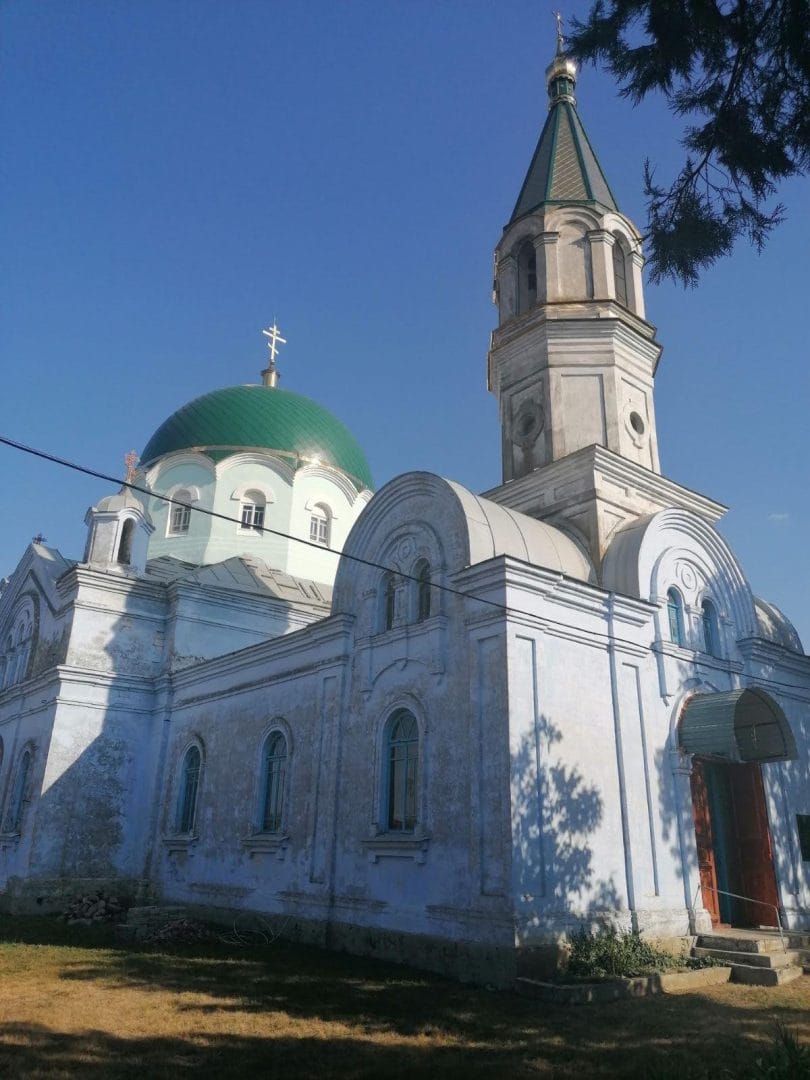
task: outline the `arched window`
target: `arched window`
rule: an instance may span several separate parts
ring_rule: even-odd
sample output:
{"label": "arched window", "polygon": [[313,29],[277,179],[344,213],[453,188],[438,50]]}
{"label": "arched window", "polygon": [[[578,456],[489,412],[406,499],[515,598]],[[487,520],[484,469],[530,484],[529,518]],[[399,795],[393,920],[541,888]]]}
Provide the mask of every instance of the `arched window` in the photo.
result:
{"label": "arched window", "polygon": [[2,830],[7,833],[18,833],[21,827],[31,761],[31,752],[27,748],[20,757]]}
{"label": "arched window", "polygon": [[527,311],[536,304],[538,288],[536,252],[532,241],[527,239],[521,247],[518,254],[518,270],[519,302],[518,309],[520,313]]}
{"label": "arched window", "polygon": [[387,727],[386,750],[387,766],[386,789],[386,813],[387,829],[395,831],[413,831],[416,823],[416,797],[418,750],[418,727],[415,717],[407,709],[398,709],[390,716]]}
{"label": "arched window", "polygon": [[247,491],[243,498],[241,506],[241,529],[261,532],[264,526],[266,501],[265,497],[260,491]]}
{"label": "arched window", "polygon": [[675,644],[682,647],[685,645],[685,639],[683,609],[683,601],[680,593],[674,588],[670,588],[667,593],[667,608],[670,640]]}
{"label": "arched window", "polygon": [[265,743],[263,759],[263,795],[260,828],[262,832],[278,832],[282,830],[284,800],[286,785],[287,759],[288,755],[286,740],[282,732],[276,731],[270,734]]}
{"label": "arched window", "polygon": [[10,633],[6,639],[3,657],[3,674],[2,689],[13,685],[15,669],[15,658],[13,637]]}
{"label": "arched window", "polygon": [[18,625],[16,632],[15,657],[15,667],[13,680],[15,684],[24,680],[27,674],[32,640],[32,624],[28,616],[23,616],[22,620]]}
{"label": "arched window", "polygon": [[612,250],[615,292],[615,298],[621,305],[629,306],[628,297],[626,266],[626,252],[620,239],[616,235]]}
{"label": "arched window", "polygon": [[715,657],[719,656],[719,629],[716,610],[712,602],[708,599],[704,599],[702,605],[701,612],[705,652]]}
{"label": "arched window", "polygon": [[170,534],[175,535],[189,532],[191,516],[191,493],[187,490],[180,490],[172,498],[177,501],[172,503],[171,509],[170,526]]}
{"label": "arched window", "polygon": [[27,677],[34,633],[34,617],[31,607],[27,606],[16,616],[11,632],[6,637],[4,650],[0,659],[0,689],[8,688],[22,681]]}
{"label": "arched window", "polygon": [[322,504],[317,504],[312,511],[310,519],[310,541],[329,547],[331,536],[331,516],[327,507]]}
{"label": "arched window", "polygon": [[132,550],[135,527],[135,521],[131,518],[127,518],[123,524],[118,550],[117,559],[118,564],[130,565],[132,557]]}
{"label": "arched window", "polygon": [[429,618],[431,613],[431,568],[429,562],[423,559],[419,561],[414,569],[414,575],[416,579],[416,619],[421,622]]}
{"label": "arched window", "polygon": [[175,825],[175,832],[181,834],[189,834],[193,833],[196,817],[196,808],[202,760],[200,751],[197,746],[191,746],[185,754],[181,770]]}
{"label": "arched window", "polygon": [[391,572],[385,575],[383,582],[383,621],[385,630],[389,630],[393,627],[396,613],[396,584],[395,577]]}

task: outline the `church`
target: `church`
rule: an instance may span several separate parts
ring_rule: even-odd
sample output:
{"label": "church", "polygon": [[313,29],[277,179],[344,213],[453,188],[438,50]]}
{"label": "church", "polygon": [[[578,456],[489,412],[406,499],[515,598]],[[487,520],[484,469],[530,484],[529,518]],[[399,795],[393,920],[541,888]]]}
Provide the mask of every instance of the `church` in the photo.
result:
{"label": "church", "polygon": [[278,327],[266,331],[271,354],[260,383],[215,390],[176,409],[149,439],[122,487],[86,511],[86,549],[78,561],[43,543],[32,542],[0,593],[0,911],[58,911],[77,893],[99,889],[142,903],[176,904],[221,920],[260,915],[285,936],[506,985],[517,970],[582,926],[632,928],[655,939],[682,937],[723,925],[810,928],[810,663],[788,618],[754,593],[717,525],[726,508],[660,474],[653,389],[661,348],[646,317],[640,232],[620,211],[576,110],[574,63],[559,49],[546,73],[549,111],[513,211],[496,247],[494,294],[499,315],[488,355],[488,386],[499,402],[503,483],[481,495],[429,472],[405,473],[375,492],[365,454],[347,428],[322,405],[278,385]]}

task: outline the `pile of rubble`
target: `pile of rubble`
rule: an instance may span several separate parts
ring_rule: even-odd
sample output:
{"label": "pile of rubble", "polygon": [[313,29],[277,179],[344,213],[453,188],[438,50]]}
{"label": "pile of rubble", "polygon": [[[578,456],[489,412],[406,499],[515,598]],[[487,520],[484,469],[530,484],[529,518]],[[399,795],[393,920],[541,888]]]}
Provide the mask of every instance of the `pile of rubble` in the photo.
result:
{"label": "pile of rubble", "polygon": [[89,925],[95,922],[112,921],[120,918],[125,914],[126,905],[115,896],[106,896],[103,892],[99,891],[94,894],[89,894],[78,897],[69,904],[60,917],[70,925]]}

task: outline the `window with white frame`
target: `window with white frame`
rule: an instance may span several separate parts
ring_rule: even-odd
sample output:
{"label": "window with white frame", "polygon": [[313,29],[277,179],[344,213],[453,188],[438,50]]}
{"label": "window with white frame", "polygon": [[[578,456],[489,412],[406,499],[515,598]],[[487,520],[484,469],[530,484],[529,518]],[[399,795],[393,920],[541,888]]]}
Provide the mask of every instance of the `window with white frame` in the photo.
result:
{"label": "window with white frame", "polygon": [[187,490],[181,490],[174,494],[171,509],[169,530],[171,535],[177,535],[187,533],[190,527],[191,513],[191,493]]}
{"label": "window with white frame", "polygon": [[240,521],[242,530],[261,532],[264,526],[265,520],[266,500],[264,495],[259,491],[251,490],[244,493],[241,505]]}
{"label": "window with white frame", "polygon": [[685,634],[684,623],[683,600],[679,591],[673,587],[667,591],[667,607],[668,623],[670,640],[675,644],[682,647],[685,645]]}
{"label": "window with white frame", "polygon": [[192,745],[185,753],[180,772],[174,832],[178,834],[190,835],[194,832],[202,762],[202,757],[199,747]]}
{"label": "window with white frame", "polygon": [[327,507],[322,504],[318,504],[312,509],[310,520],[310,540],[315,543],[328,547],[331,539],[331,516]]}
{"label": "window with white frame", "polygon": [[418,725],[415,717],[408,709],[400,708],[393,713],[386,724],[385,735],[385,753],[386,773],[384,783],[386,828],[392,831],[413,831],[416,824],[418,751],[419,747]]}
{"label": "window with white frame", "polygon": [[20,832],[24,813],[32,756],[31,750],[26,748],[20,757],[11,790],[3,824],[3,832],[12,834]]}
{"label": "window with white frame", "polygon": [[287,778],[287,766],[288,756],[287,741],[282,731],[273,731],[267,738],[264,746],[262,768],[262,789],[260,831],[264,833],[279,833],[283,826],[284,806]]}

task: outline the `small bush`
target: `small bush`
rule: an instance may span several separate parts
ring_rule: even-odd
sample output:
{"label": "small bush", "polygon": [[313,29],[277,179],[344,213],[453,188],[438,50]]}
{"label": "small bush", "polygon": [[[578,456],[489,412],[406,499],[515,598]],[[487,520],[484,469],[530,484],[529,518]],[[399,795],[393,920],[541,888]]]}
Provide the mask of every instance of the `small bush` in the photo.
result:
{"label": "small bush", "polygon": [[583,928],[569,937],[571,947],[566,969],[568,975],[579,977],[602,978],[619,976],[628,977],[651,974],[656,972],[687,969],[698,965],[684,958],[675,956],[655,947],[643,939],[635,932],[620,932],[611,927],[593,935]]}

